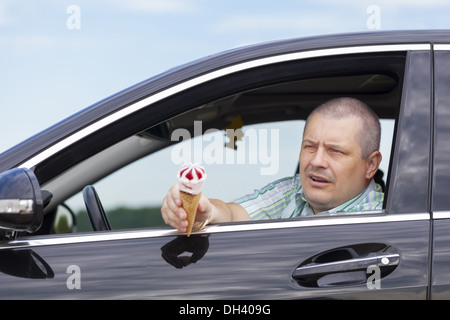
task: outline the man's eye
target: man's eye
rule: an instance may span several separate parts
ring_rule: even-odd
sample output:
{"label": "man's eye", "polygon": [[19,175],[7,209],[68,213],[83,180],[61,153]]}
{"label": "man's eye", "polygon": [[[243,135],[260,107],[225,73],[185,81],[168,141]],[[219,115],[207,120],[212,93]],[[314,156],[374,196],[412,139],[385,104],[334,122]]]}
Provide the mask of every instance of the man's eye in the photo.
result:
{"label": "man's eye", "polygon": [[334,153],[343,154],[343,152],[337,149],[332,149],[330,150]]}

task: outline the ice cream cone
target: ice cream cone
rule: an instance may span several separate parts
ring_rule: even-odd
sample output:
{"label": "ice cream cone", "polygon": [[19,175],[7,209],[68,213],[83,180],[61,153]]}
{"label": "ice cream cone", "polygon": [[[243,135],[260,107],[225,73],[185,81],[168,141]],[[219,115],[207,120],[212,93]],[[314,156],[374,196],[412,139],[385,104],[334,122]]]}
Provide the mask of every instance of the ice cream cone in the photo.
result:
{"label": "ice cream cone", "polygon": [[195,195],[191,194],[181,191],[180,194],[180,199],[181,197],[183,207],[187,214],[187,219],[188,223],[187,230],[187,236],[189,237],[192,231],[193,226],[194,224],[197,211],[198,204],[201,197],[201,193]]}
{"label": "ice cream cone", "polygon": [[192,231],[195,220],[198,204],[202,193],[203,185],[207,177],[205,170],[203,167],[197,164],[183,164],[178,172],[178,184],[180,192],[180,197],[183,203],[183,207],[187,214],[188,227],[187,228],[187,236],[189,237]]}

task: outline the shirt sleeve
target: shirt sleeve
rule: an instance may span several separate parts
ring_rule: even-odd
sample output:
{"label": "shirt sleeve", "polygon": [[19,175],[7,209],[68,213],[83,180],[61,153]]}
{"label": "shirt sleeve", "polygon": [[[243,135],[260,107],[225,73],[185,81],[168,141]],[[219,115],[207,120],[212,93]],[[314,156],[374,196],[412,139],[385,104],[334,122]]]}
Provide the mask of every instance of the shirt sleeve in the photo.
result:
{"label": "shirt sleeve", "polygon": [[235,200],[234,202],[240,204],[247,212],[252,220],[271,219],[279,219],[282,215],[283,211],[298,191],[299,183],[299,178],[297,174],[296,176],[280,179],[273,182],[260,189],[253,190],[254,192]]}

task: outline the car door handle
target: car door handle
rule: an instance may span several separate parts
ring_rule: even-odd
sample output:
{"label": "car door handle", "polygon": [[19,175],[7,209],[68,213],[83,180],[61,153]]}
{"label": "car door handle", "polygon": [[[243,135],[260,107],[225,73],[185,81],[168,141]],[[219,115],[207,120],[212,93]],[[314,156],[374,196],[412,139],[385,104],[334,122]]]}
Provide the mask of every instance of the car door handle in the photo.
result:
{"label": "car door handle", "polygon": [[296,268],[292,275],[293,279],[300,279],[312,276],[317,276],[334,273],[357,271],[366,270],[371,266],[377,266],[381,268],[385,267],[398,265],[401,256],[397,253],[384,253],[380,254],[372,253],[364,257],[360,257],[336,261],[330,262],[317,263],[313,262]]}

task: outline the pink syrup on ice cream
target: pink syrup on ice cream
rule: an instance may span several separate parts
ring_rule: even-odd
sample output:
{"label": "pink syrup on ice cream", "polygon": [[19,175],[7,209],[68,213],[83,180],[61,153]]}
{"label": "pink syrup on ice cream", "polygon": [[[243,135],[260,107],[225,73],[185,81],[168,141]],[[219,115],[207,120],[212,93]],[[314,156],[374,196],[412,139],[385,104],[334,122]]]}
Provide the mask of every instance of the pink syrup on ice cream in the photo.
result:
{"label": "pink syrup on ice cream", "polygon": [[205,169],[201,165],[197,164],[188,163],[181,166],[181,167],[178,173],[179,189],[184,192],[192,194],[198,194],[202,192],[203,186],[207,176]]}

